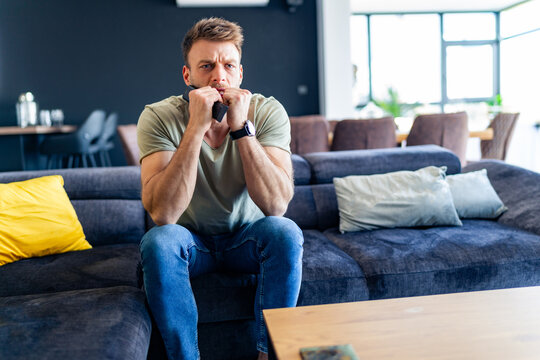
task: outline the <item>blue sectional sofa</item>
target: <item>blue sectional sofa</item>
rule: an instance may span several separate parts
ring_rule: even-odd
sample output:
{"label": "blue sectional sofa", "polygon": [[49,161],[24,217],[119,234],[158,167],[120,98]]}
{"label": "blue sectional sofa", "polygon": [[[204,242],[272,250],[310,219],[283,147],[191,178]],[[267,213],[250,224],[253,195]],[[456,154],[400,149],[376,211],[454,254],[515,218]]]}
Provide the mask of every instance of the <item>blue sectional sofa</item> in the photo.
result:
{"label": "blue sectional sofa", "polygon": [[[468,165],[463,172],[486,168],[491,183],[509,210],[495,220],[463,220],[463,227],[397,228],[341,234],[338,230],[339,214],[332,178],[337,177],[383,173],[400,170],[415,170],[428,165],[447,166],[449,174],[460,173],[460,160],[449,151],[436,146],[419,146],[405,148],[316,153],[293,157],[295,176],[295,194],[286,214],[302,228],[305,236],[302,286],[298,306],[308,305],[536,285],[540,285],[540,174],[496,161],[484,161]],[[92,249],[17,261],[0,267],[0,359],[165,359],[163,344],[148,312],[142,287],[138,241],[153,224],[140,202],[140,173],[137,167],[107,168],[0,173],[0,184],[51,174],[64,176],[65,188],[74,206]],[[191,280],[199,310],[199,338],[202,359],[254,359],[256,355],[253,310],[256,275],[226,273],[205,275]]]}

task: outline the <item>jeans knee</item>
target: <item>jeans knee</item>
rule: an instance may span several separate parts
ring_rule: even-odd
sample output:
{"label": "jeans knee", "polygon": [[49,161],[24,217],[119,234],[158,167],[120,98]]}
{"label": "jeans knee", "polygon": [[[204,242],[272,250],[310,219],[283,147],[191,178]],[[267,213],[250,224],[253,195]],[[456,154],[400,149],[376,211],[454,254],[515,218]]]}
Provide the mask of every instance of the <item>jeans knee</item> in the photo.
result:
{"label": "jeans knee", "polygon": [[303,237],[302,232],[295,222],[287,218],[281,217],[269,216],[261,220],[261,229],[264,234],[267,234],[264,246],[268,252],[268,255],[273,254],[278,254],[288,259],[292,262],[296,262],[301,259],[303,250]]}
{"label": "jeans knee", "polygon": [[169,225],[156,226],[149,230],[143,237],[140,244],[140,251],[143,259],[158,259],[173,255],[185,255],[193,242],[191,233],[185,228],[179,225],[173,224],[167,224]]}

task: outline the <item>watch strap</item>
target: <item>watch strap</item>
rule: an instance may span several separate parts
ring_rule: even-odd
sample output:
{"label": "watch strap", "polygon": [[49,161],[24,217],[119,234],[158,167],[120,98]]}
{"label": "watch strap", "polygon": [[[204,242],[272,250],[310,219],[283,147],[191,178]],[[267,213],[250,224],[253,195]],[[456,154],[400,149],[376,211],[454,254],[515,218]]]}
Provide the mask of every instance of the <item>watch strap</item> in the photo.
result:
{"label": "watch strap", "polygon": [[256,135],[254,133],[250,133],[249,128],[249,120],[246,120],[243,127],[240,129],[235,131],[231,131],[230,134],[231,138],[234,140],[236,140],[246,136],[252,136]]}

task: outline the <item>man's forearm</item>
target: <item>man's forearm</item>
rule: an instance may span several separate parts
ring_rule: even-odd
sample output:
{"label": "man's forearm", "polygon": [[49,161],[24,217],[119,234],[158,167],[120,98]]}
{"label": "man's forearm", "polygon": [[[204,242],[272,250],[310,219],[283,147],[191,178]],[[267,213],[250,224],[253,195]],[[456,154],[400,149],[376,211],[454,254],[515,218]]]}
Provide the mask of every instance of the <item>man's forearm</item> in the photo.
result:
{"label": "man's forearm", "polygon": [[191,134],[186,131],[177,150],[166,167],[155,175],[144,185],[143,200],[145,207],[149,212],[152,218],[156,224],[161,225],[175,223],[185,210],[189,204],[193,195],[196,181],[198,161],[203,137],[195,134]]}
{"label": "man's forearm", "polygon": [[262,147],[255,137],[245,137],[237,140],[241,156],[248,192],[255,203],[262,211],[267,216],[271,215],[280,216],[284,214],[293,195],[292,174],[285,169],[277,165],[277,161],[273,160],[271,155]]}

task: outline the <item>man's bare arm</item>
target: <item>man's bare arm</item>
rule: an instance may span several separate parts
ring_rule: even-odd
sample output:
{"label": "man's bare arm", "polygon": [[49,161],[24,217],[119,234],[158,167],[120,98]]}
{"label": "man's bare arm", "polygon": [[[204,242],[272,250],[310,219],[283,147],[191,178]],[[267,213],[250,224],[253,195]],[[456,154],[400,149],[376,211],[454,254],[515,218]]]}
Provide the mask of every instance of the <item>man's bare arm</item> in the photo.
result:
{"label": "man's bare arm", "polygon": [[188,206],[193,196],[197,175],[197,167],[203,139],[206,132],[210,127],[212,122],[211,109],[213,103],[221,98],[216,89],[205,87],[191,92],[189,105],[190,117],[188,124],[176,152],[165,151],[152,154],[144,158],[141,164],[142,198],[143,205],[157,225],[161,225],[175,223]]}
{"label": "man's bare arm", "polygon": [[240,152],[248,191],[252,199],[265,215],[281,216],[286,212],[288,204],[292,198],[294,191],[293,185],[292,166],[290,154],[284,150],[274,147],[262,147],[255,137],[245,137],[237,140]]}
{"label": "man's bare arm", "polygon": [[197,167],[203,136],[199,135],[191,136],[186,132],[176,152],[163,151],[152,154],[144,158],[141,165],[142,195],[142,201],[145,208],[150,214],[154,222],[158,225],[175,223],[190,203],[194,191],[197,173]]}

